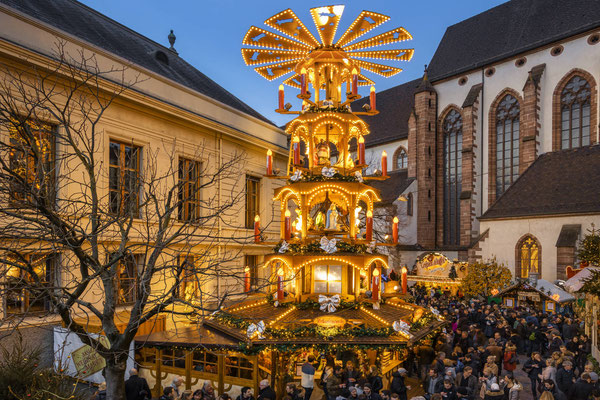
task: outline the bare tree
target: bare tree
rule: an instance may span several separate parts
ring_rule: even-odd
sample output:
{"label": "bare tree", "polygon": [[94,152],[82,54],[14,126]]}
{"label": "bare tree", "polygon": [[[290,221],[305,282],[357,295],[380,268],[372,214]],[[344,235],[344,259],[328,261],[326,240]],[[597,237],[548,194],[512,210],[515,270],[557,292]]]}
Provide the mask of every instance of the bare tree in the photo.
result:
{"label": "bare tree", "polygon": [[[238,252],[227,250],[226,244],[236,240],[242,243],[250,238],[222,237],[222,226],[230,226],[239,214],[244,185],[236,185],[245,154],[210,155],[207,162],[185,162],[175,156],[178,144],[174,141],[164,142],[162,147],[140,149],[133,143],[109,144],[101,126],[107,110],[141,82],[139,77],[132,77],[132,68],[116,66],[103,69],[94,54],[82,50],[70,53],[65,43],[57,43],[53,61],[42,67],[29,63],[0,64],[0,230],[1,296],[5,299],[9,316],[3,323],[17,324],[25,317],[45,312],[59,315],[63,323],[85,343],[93,347],[106,361],[107,396],[112,399],[124,399],[124,372],[129,348],[141,324],[152,320],[161,312],[177,313],[210,312],[219,309],[227,296],[241,295],[243,284],[215,295],[208,284],[219,276],[240,279],[240,274],[233,270],[220,270],[220,266],[237,260]],[[105,345],[88,331],[85,323],[79,321],[82,316],[99,320],[109,343]],[[116,317],[121,304],[128,304],[129,315],[125,328],[119,331]],[[207,158],[208,150],[199,145],[193,152]],[[198,291],[200,296],[189,295]]]}

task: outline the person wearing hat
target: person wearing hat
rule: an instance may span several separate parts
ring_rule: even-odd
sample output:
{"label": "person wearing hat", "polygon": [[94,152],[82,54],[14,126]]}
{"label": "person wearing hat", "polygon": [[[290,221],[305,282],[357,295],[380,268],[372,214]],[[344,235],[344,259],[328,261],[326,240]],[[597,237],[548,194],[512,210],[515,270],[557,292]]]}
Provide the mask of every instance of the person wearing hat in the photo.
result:
{"label": "person wearing hat", "polygon": [[404,380],[407,373],[407,370],[403,368],[400,368],[392,374],[393,377],[391,382],[390,391],[394,393],[398,394],[399,400],[407,400],[407,391],[411,389],[411,387],[406,385]]}
{"label": "person wearing hat", "polygon": [[485,393],[484,400],[503,400],[504,398],[504,391],[502,391],[497,383],[493,383],[490,388],[490,389],[485,391]]}

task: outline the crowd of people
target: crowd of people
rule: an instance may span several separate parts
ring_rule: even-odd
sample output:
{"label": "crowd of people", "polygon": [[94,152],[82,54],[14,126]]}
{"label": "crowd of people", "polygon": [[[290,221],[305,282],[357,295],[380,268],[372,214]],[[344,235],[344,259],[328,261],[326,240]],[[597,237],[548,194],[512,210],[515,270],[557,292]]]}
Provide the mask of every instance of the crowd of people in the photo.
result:
{"label": "crowd of people", "polygon": [[[365,369],[358,368],[352,360],[342,365],[330,356],[323,369],[317,367],[322,364],[313,354],[308,355],[302,367],[301,381],[299,385],[291,382],[286,385],[282,400],[317,400],[313,394],[316,385],[324,392],[324,400],[407,400],[411,386],[407,384],[407,378],[421,383],[424,396],[411,397],[411,400],[521,400],[525,390],[530,390],[534,400],[600,400],[600,387],[593,363],[588,359],[591,349],[590,339],[583,333],[583,323],[567,308],[563,314],[548,314],[531,307],[508,308],[475,300],[469,301],[433,290],[417,286],[410,289],[416,304],[437,309],[447,322],[446,328],[431,340],[426,340],[408,351],[407,357],[401,368],[392,374],[391,380],[385,383],[377,366],[372,365]],[[194,391],[183,390],[183,379],[177,376],[166,389],[159,400],[233,400],[226,392],[217,396],[210,382],[205,382],[202,388]],[[150,391],[144,379],[137,376],[137,370],[132,370],[126,384],[127,400],[145,400]],[[254,394],[251,388],[245,386],[235,400],[276,400],[277,395],[266,379],[259,382],[259,393]]]}

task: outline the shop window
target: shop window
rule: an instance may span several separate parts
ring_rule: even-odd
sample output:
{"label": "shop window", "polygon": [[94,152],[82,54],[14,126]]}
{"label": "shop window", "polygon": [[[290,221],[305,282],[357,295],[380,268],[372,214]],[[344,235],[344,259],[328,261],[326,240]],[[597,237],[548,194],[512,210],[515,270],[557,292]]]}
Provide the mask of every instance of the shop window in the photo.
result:
{"label": "shop window", "polygon": [[314,293],[332,293],[337,294],[341,293],[342,283],[342,265],[318,265],[314,267],[315,278],[314,281]]}
{"label": "shop window", "polygon": [[54,145],[54,135],[55,127],[45,124],[29,121],[19,123],[15,122],[9,129],[10,141],[9,162],[10,168],[16,176],[12,176],[11,199],[13,205],[18,206],[21,201],[28,199],[34,194],[43,198],[54,198],[54,170],[55,166]]}
{"label": "shop window", "polygon": [[205,351],[197,350],[192,353],[192,368],[193,370],[207,373],[216,374],[218,373],[218,358],[215,354]]}
{"label": "shop window", "polygon": [[181,221],[197,221],[200,217],[201,206],[200,202],[201,200],[200,191],[201,185],[200,181],[201,167],[200,162],[183,158],[180,158],[178,171],[179,187],[179,192],[178,219]]}
{"label": "shop window", "polygon": [[250,229],[254,228],[255,216],[259,215],[260,199],[260,178],[255,177],[251,176],[246,176],[246,192],[245,225],[246,229]]}
{"label": "shop window", "polygon": [[119,215],[130,215],[135,217],[139,216],[140,174],[141,148],[133,145],[111,141],[109,152],[109,209],[112,214]]}
{"label": "shop window", "polygon": [[50,292],[56,285],[56,264],[58,256],[55,254],[33,254],[26,255],[21,259],[16,259],[7,260],[6,266],[5,293],[6,315],[41,313],[52,311]]}
{"label": "shop window", "polygon": [[225,371],[225,375],[227,376],[251,380],[252,378],[253,367],[250,361],[244,357],[230,356],[226,356],[224,360]]}
{"label": "shop window", "polygon": [[186,365],[186,351],[181,349],[172,349],[166,348],[162,350],[162,355],[161,359],[164,366],[175,368],[185,369]]}
{"label": "shop window", "polygon": [[187,302],[191,302],[198,298],[198,279],[196,274],[195,257],[190,255],[179,256],[179,264],[181,267],[180,284],[178,290],[179,298]]}

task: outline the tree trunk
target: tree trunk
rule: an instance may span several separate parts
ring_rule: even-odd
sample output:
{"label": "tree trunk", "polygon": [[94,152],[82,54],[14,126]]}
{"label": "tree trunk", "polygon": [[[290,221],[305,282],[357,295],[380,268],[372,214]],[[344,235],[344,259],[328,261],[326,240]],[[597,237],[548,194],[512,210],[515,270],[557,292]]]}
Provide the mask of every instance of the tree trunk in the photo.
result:
{"label": "tree trunk", "polygon": [[105,377],[107,386],[106,393],[107,394],[106,398],[112,400],[126,400],[125,393],[125,379],[124,379],[126,367],[126,361],[118,361],[116,362],[107,362],[107,365],[105,369]]}

